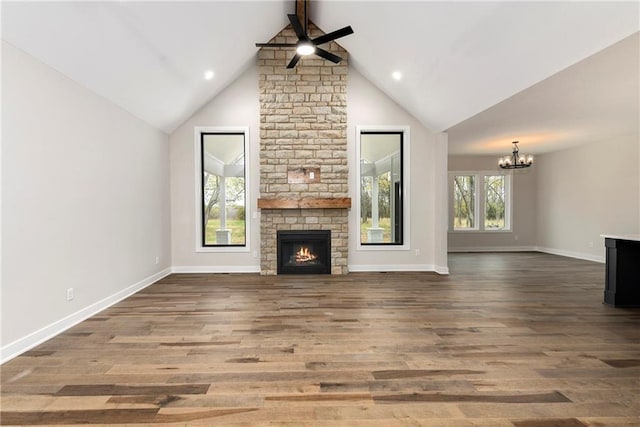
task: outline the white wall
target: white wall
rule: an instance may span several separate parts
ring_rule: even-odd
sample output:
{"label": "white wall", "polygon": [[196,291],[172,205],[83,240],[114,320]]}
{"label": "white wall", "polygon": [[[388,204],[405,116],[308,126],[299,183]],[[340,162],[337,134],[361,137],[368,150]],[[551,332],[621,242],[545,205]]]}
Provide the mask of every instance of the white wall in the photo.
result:
{"label": "white wall", "polygon": [[352,208],[349,213],[350,234],[349,245],[349,271],[433,270],[448,274],[446,252],[446,218],[447,214],[446,193],[447,159],[447,134],[434,134],[426,128],[417,120],[373,85],[355,69],[350,68],[348,77],[347,100],[347,136],[349,149],[350,191],[354,206],[357,202],[356,195],[360,188],[356,175],[358,160],[355,155],[355,147],[358,140],[356,126],[410,126],[410,176],[404,176],[409,180],[410,190],[410,250],[395,250],[388,248],[374,251],[358,249],[359,223],[357,209]]}
{"label": "white wall", "polygon": [[[168,140],[167,136],[26,54],[3,42],[2,47],[2,335],[2,359],[7,359],[56,334],[166,274],[171,264],[170,253],[168,171]],[[66,300],[66,288],[74,288],[75,297],[71,302]]]}
{"label": "white wall", "polygon": [[[485,250],[500,251],[535,250],[536,242],[536,177],[538,166],[537,161],[531,168],[512,172],[512,188],[513,192],[512,207],[512,226],[510,231],[449,231],[448,236],[448,245],[449,251],[480,251]],[[451,155],[449,159],[448,171],[498,171],[497,160],[498,156]],[[452,200],[448,201],[449,210],[453,207]]]}
{"label": "white wall", "polygon": [[[257,198],[259,194],[259,99],[257,63],[253,63],[241,76],[170,135],[171,194],[172,248],[172,258],[175,271],[186,272],[258,272],[260,268],[259,258],[260,244],[260,227],[259,218],[253,217],[257,210]],[[194,132],[195,126],[236,126],[249,127],[250,147],[249,159],[250,177],[250,197],[246,211],[246,217],[250,225],[250,233],[247,240],[248,250],[244,252],[230,252],[208,253],[196,252],[196,214]],[[256,250],[258,257],[253,256]]]}
{"label": "white wall", "polygon": [[636,134],[538,156],[536,162],[537,174],[537,244],[544,251],[600,261],[604,260],[604,243],[601,234],[640,234],[640,173],[638,163],[638,135]]}

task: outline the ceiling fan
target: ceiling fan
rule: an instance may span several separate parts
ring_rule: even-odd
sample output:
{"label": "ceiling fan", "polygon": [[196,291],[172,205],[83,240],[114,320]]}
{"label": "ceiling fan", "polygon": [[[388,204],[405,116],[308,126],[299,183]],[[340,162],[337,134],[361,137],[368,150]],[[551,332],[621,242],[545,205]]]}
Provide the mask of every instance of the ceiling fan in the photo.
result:
{"label": "ceiling fan", "polygon": [[298,39],[297,43],[256,43],[256,47],[296,47],[296,53],[287,66],[287,68],[294,68],[298,61],[304,56],[314,54],[335,63],[339,63],[342,58],[318,46],[351,34],[354,32],[351,26],[344,27],[340,29],[312,39],[308,36],[308,25],[307,6],[308,0],[297,0],[297,9],[299,10],[302,2],[304,5],[304,26],[303,26],[297,13],[287,15]]}

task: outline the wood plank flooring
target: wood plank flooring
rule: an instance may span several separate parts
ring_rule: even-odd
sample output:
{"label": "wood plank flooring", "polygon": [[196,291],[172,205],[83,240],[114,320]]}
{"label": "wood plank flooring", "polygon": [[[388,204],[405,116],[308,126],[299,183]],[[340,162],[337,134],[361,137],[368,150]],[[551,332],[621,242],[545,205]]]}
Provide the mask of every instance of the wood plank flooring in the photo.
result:
{"label": "wood plank flooring", "polygon": [[506,426],[515,427],[640,426],[640,310],[603,306],[604,265],[538,253],[500,254],[450,254],[450,277],[427,273],[353,273],[346,276],[275,276],[212,274],[174,274],[2,366],[0,422],[4,425],[28,425],[85,424],[258,426],[262,425],[379,426]]}

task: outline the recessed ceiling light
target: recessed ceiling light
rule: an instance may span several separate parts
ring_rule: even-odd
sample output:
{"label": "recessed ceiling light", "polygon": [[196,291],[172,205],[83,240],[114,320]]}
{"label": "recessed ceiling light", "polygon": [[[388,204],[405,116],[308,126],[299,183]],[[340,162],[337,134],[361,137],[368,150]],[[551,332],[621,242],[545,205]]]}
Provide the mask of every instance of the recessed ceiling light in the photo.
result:
{"label": "recessed ceiling light", "polygon": [[211,70],[207,70],[204,74],[204,78],[207,80],[209,80],[213,79],[214,75],[214,72]]}
{"label": "recessed ceiling light", "polygon": [[399,71],[394,71],[392,74],[392,78],[397,81],[400,81],[402,78],[402,73]]}

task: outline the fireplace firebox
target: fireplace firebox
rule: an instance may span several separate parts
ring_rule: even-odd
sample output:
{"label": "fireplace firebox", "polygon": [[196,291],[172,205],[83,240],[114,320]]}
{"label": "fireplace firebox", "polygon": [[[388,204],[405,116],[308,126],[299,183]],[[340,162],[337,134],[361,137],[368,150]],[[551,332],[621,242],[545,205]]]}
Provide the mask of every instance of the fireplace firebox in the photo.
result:
{"label": "fireplace firebox", "polygon": [[277,274],[331,274],[331,230],[303,230],[301,231],[277,231]]}

